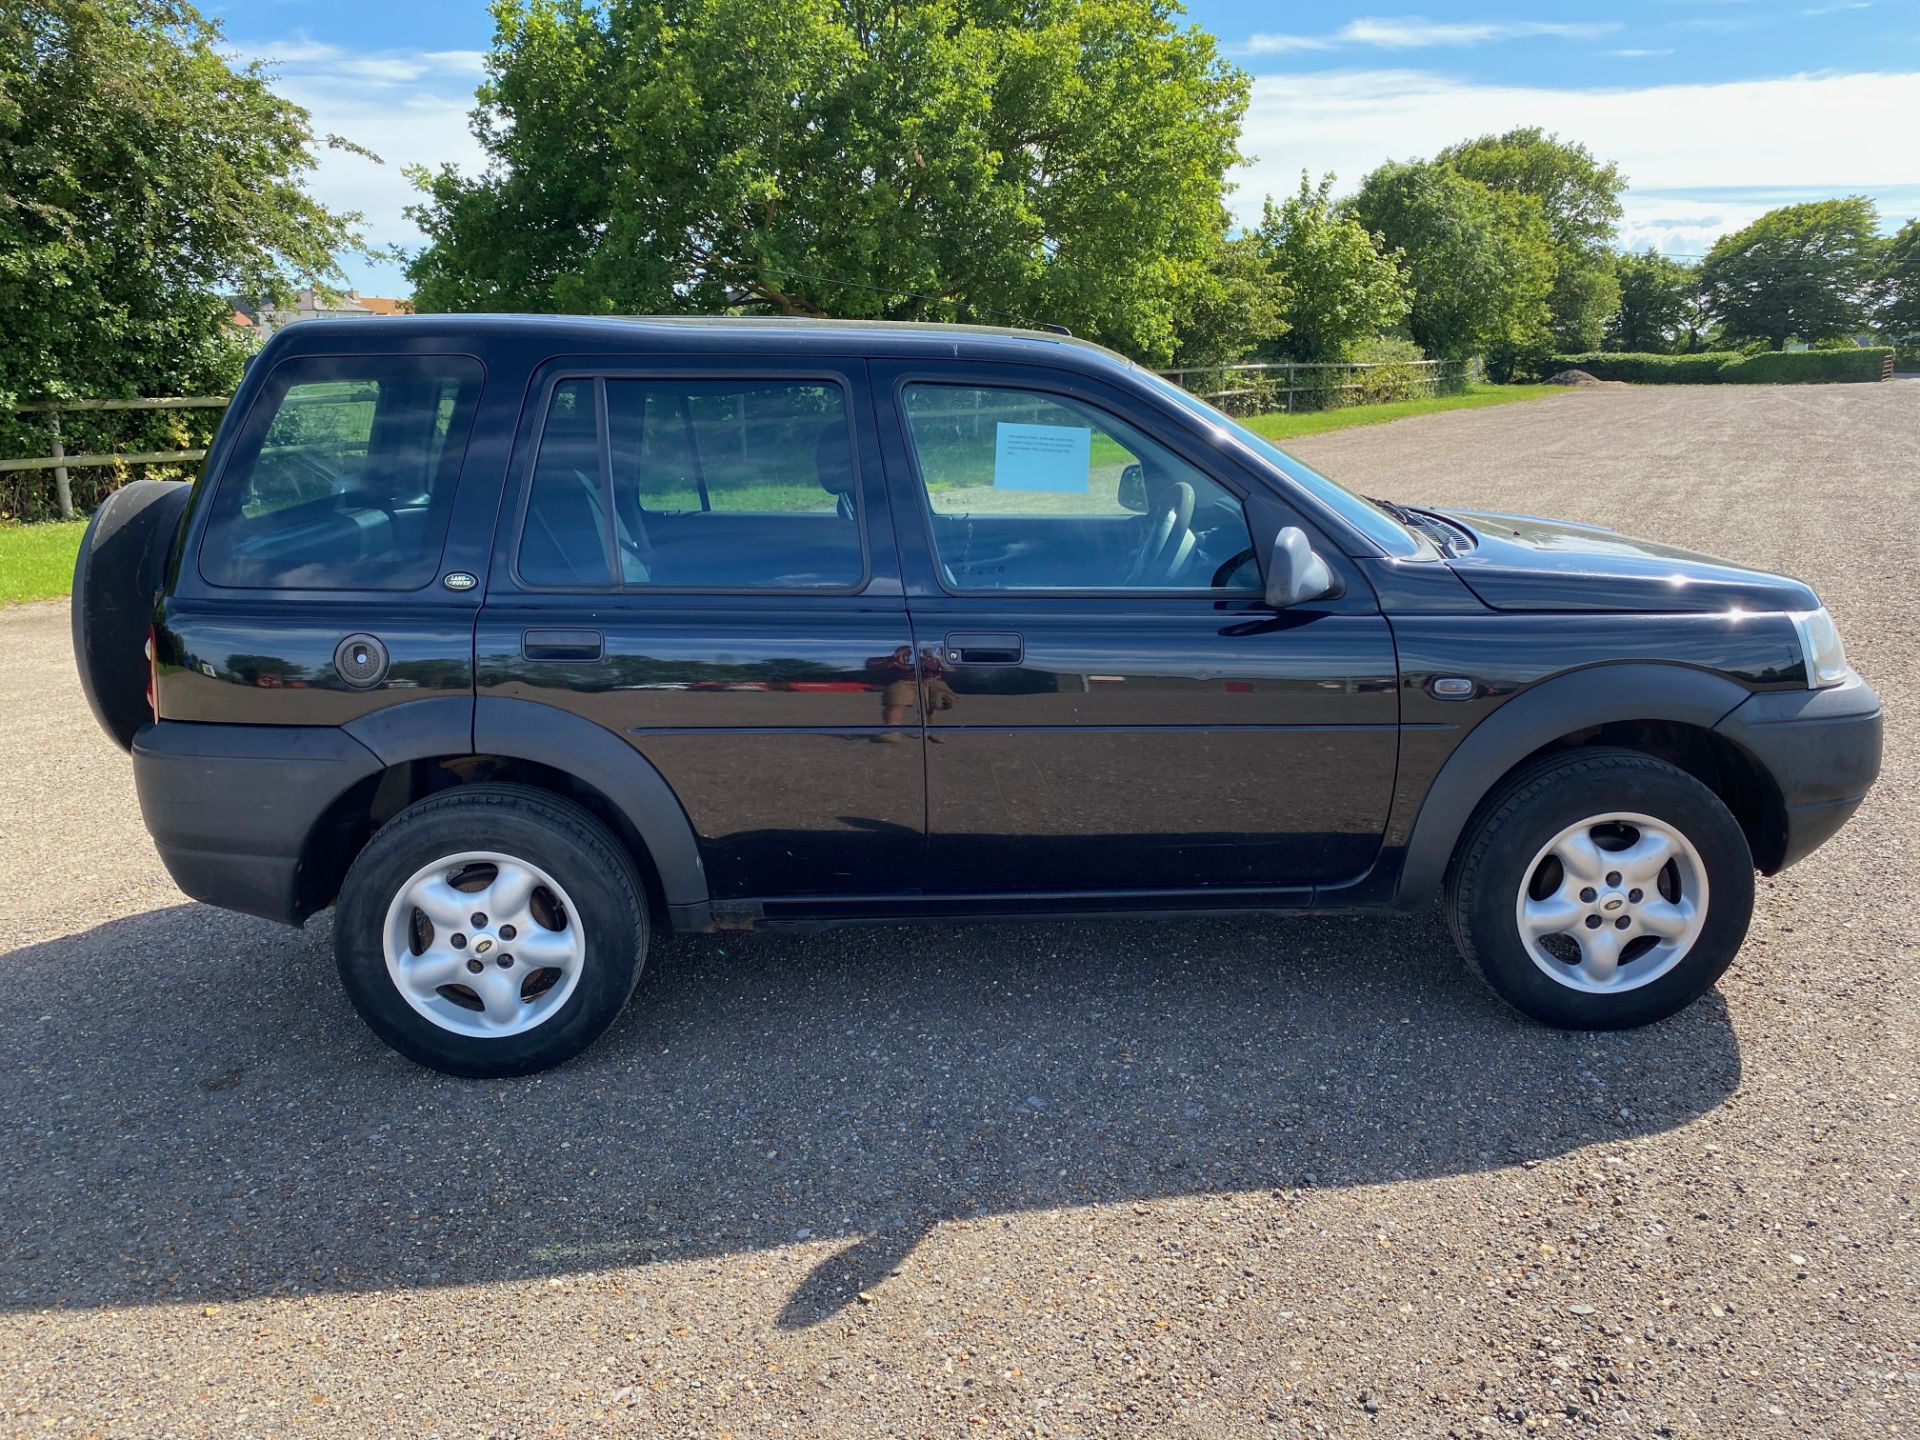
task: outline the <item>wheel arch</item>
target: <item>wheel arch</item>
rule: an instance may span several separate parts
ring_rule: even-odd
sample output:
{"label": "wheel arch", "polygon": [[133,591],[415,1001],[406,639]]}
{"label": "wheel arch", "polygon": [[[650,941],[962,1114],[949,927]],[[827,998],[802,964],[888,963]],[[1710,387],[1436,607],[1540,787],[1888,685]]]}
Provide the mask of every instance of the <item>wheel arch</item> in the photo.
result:
{"label": "wheel arch", "polygon": [[667,926],[675,916],[698,916],[709,900],[694,829],[667,782],[645,758],[610,731],[569,713],[522,700],[445,698],[392,707],[345,728],[380,761],[380,767],[346,787],[314,822],[303,844],[296,901],[301,919],[333,903],[352,860],[379,826],[416,801],[462,785],[491,781],[522,783],[573,799],[607,825],[633,860],[645,886],[656,926]]}
{"label": "wheel arch", "polygon": [[1446,761],[1425,795],[1410,835],[1396,891],[1396,906],[1419,909],[1436,899],[1463,834],[1484,803],[1509,776],[1551,754],[1593,746],[1627,748],[1665,760],[1700,780],[1726,803],[1745,832],[1758,868],[1769,874],[1779,867],[1786,834],[1784,805],[1777,785],[1758,762],[1713,727],[1752,692],[1721,675],[1678,664],[1620,663],[1592,667],[1554,677],[1519,693],[1474,727]]}

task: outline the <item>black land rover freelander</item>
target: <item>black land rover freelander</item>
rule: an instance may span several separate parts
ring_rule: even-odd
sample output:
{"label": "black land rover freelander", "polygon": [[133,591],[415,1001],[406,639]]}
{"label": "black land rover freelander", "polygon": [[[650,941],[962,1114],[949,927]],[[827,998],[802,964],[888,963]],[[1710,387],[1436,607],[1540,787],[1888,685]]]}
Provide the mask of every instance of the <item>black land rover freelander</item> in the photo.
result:
{"label": "black land rover freelander", "polygon": [[1463,956],[1503,998],[1551,1025],[1624,1027],[1666,1016],[1709,989],[1743,943],[1755,885],[1832,836],[1876,778],[1882,721],[1818,599],[1805,585],[1589,526],[1367,501],[1314,473],[1191,396],[1105,350],[1058,336],[968,328],[766,321],[410,317],[296,325],[274,336],[248,371],[196,485],[130,485],[95,514],[75,573],[75,649],[95,715],[132,754],[144,817],[175,880],[193,898],[293,924],[334,905],[338,967],[355,1005],[386,1041],[421,1063],[468,1076],[527,1073],[571,1057],[604,1030],[633,990],[651,934],[776,923],[1417,907],[1442,899]]}

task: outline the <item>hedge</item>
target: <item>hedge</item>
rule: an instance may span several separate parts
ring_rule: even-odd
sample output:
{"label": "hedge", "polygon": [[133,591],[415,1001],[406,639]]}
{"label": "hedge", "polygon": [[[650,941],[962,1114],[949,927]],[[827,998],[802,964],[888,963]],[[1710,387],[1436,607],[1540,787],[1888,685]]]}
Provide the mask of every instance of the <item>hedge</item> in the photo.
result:
{"label": "hedge", "polygon": [[1576,367],[1601,380],[1616,380],[1642,384],[1799,383],[1879,380],[1887,348],[1791,352],[1763,352],[1751,355],[1726,350],[1683,355],[1597,352],[1549,357],[1549,374]]}

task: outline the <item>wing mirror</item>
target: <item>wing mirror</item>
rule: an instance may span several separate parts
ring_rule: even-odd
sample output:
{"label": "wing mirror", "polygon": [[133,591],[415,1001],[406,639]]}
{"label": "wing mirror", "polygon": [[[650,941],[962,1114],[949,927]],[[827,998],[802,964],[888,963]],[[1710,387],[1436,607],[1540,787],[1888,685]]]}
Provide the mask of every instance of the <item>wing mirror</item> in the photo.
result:
{"label": "wing mirror", "polygon": [[1272,608],[1281,609],[1337,595],[1342,588],[1336,576],[1323,558],[1314,552],[1304,531],[1294,525],[1280,528],[1275,537],[1266,576],[1265,601]]}
{"label": "wing mirror", "polygon": [[1145,514],[1149,508],[1143,468],[1139,463],[1129,463],[1123,469],[1120,475],[1117,488],[1117,503],[1125,510],[1139,514]]}

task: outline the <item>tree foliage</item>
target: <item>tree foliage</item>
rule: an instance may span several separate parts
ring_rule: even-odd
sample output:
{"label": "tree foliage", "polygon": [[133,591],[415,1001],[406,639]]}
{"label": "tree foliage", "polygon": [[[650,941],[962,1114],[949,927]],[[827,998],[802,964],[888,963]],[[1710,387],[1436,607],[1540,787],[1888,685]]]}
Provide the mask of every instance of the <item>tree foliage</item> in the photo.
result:
{"label": "tree foliage", "polygon": [[1408,324],[1414,338],[1429,355],[1457,359],[1497,347],[1522,348],[1543,344],[1550,317],[1548,300],[1556,271],[1552,240],[1540,203],[1530,195],[1494,190],[1440,162],[1389,163],[1368,175],[1350,205],[1353,216],[1379,239],[1380,248],[1401,250],[1412,294]]}
{"label": "tree foliage", "polygon": [[1855,196],[1780,207],[1714,244],[1699,271],[1702,303],[1730,339],[1763,341],[1777,351],[1790,337],[1813,341],[1846,334],[1869,325],[1879,284],[1884,242],[1878,235],[1878,213],[1868,197]]}
{"label": "tree foliage", "polygon": [[1269,198],[1256,239],[1277,278],[1279,315],[1284,323],[1286,353],[1301,360],[1322,361],[1342,358],[1356,344],[1391,330],[1405,320],[1412,302],[1397,252],[1384,255],[1367,228],[1331,200],[1332,174],[1324,175],[1316,187],[1303,171],[1299,191],[1276,206]]}
{"label": "tree foliage", "polygon": [[1699,348],[1701,320],[1697,299],[1697,274],[1694,266],[1650,251],[1623,255],[1616,262],[1621,305],[1607,328],[1607,348],[1618,351],[1646,353],[1671,353]]}
{"label": "tree foliage", "polygon": [[1441,151],[1436,159],[1493,189],[1530,197],[1538,202],[1552,239],[1557,270],[1549,300],[1553,343],[1568,349],[1596,348],[1621,299],[1611,249],[1622,212],[1620,197],[1627,183],[1614,163],[1598,161],[1583,144],[1564,142],[1535,126],[1456,144]]}
{"label": "tree foliage", "polygon": [[417,174],[426,196],[414,214],[431,242],[409,265],[420,309],[523,308],[586,312],[765,310],[794,314],[1062,323],[1145,357],[1170,355],[1178,291],[1213,255],[1224,175],[1233,162],[1248,82],[1198,29],[1177,27],[1164,0],[792,0],[498,0],[495,41],[473,126],[491,161],[484,175]]}
{"label": "tree foliage", "polygon": [[1904,340],[1920,337],[1920,219],[1909,219],[1886,244],[1880,286],[1882,307],[1878,323],[1886,333]]}
{"label": "tree foliage", "polygon": [[9,332],[0,348],[0,395],[26,399],[212,391],[236,380],[242,355],[223,293],[266,301],[286,298],[295,285],[337,277],[332,254],[352,241],[352,217],[329,214],[300,187],[314,160],[307,112],[273,94],[259,66],[236,67],[221,53],[219,29],[183,0],[0,0],[0,306]]}
{"label": "tree foliage", "polygon": [[1175,292],[1172,326],[1176,338],[1172,364],[1182,367],[1203,367],[1239,362],[1258,346],[1282,335],[1288,327],[1280,312],[1284,289],[1255,236],[1226,237],[1227,216],[1221,216],[1221,237],[1206,265],[1184,267],[1182,280]]}

